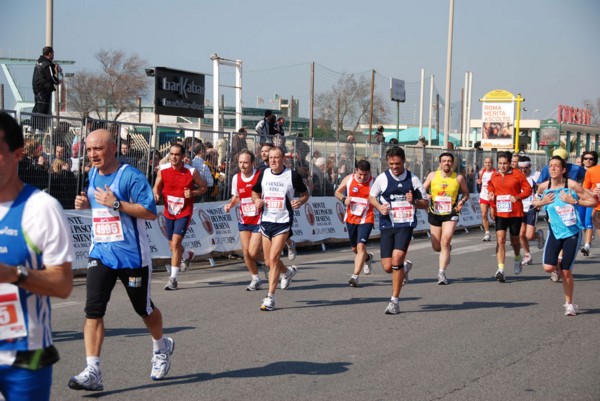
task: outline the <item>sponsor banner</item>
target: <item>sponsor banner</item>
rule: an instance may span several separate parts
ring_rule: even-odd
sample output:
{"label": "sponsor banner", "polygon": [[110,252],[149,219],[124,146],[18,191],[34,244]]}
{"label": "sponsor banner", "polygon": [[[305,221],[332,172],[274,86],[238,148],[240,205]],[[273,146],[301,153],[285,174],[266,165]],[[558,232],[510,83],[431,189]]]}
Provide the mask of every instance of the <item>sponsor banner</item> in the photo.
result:
{"label": "sponsor banner", "polygon": [[[194,211],[183,245],[186,250],[193,250],[197,256],[207,255],[213,252],[230,252],[242,250],[238,227],[239,206],[233,208],[226,214],[223,207],[228,201],[221,202],[199,203],[194,205]],[[343,222],[345,209],[344,205],[333,197],[313,197],[299,209],[294,210],[293,232],[295,242],[315,242],[333,239],[344,240],[348,238],[345,222]],[[89,250],[92,238],[92,217],[91,210],[65,210],[70,226],[75,252],[74,268],[86,268]],[[147,233],[153,258],[170,258],[171,254],[167,238],[163,206],[157,206],[158,216],[155,221],[146,221]],[[459,220],[459,226],[478,226],[481,221],[477,194],[471,194],[469,201],[465,206]],[[427,210],[416,210],[418,224],[414,232],[428,231]],[[375,225],[370,238],[378,238],[380,234],[378,227],[378,212],[375,212]]]}

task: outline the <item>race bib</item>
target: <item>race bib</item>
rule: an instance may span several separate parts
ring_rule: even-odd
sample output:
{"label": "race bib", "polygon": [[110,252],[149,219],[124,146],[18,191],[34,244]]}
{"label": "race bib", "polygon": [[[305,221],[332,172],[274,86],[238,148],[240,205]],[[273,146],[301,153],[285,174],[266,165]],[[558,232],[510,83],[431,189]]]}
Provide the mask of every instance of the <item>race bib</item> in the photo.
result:
{"label": "race bib", "polygon": [[241,208],[243,216],[249,217],[253,217],[258,215],[258,211],[256,207],[251,198],[241,198]]}
{"label": "race bib", "polygon": [[264,204],[266,209],[273,212],[282,212],[285,208],[285,196],[275,192],[276,193],[267,193],[264,198]]}
{"label": "race bib", "polygon": [[19,297],[19,290],[17,286],[6,283],[0,283],[0,340],[14,339],[24,337],[27,335],[25,324],[24,316]]}
{"label": "race bib", "polygon": [[562,221],[564,225],[568,227],[576,224],[577,222],[576,218],[575,209],[572,204],[568,204],[563,206],[555,206],[555,209]]}
{"label": "race bib", "polygon": [[393,223],[412,223],[414,220],[414,210],[413,206],[407,201],[391,201],[391,207],[392,219]]}
{"label": "race bib", "polygon": [[181,197],[174,197],[176,196],[167,195],[167,201],[168,211],[171,215],[176,216],[182,211],[183,207],[184,206],[185,198]]}
{"label": "race bib", "polygon": [[511,195],[499,195],[497,196],[496,197],[496,203],[497,211],[503,213],[508,213],[512,212],[512,208]]}
{"label": "race bib", "polygon": [[352,215],[357,216],[362,216],[367,208],[369,203],[369,202],[366,198],[351,197],[350,200],[350,211]]}
{"label": "race bib", "polygon": [[452,198],[449,196],[437,196],[434,201],[434,209],[435,213],[440,214],[447,214],[451,213],[452,209]]}
{"label": "race bib", "polygon": [[94,240],[97,242],[115,242],[124,240],[123,230],[119,212],[106,208],[98,209],[94,208],[92,211],[92,217],[94,236]]}

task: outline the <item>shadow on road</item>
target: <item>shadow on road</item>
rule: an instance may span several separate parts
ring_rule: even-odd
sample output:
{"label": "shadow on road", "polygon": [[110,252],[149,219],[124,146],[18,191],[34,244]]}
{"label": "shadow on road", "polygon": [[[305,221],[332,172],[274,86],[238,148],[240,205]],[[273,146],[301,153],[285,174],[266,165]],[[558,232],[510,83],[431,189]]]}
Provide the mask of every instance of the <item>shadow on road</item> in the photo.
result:
{"label": "shadow on road", "polygon": [[434,304],[422,305],[420,310],[413,312],[432,311],[434,312],[443,311],[470,310],[475,309],[485,309],[502,308],[507,309],[528,307],[537,304],[532,302],[464,302],[461,304]]}
{"label": "shadow on road", "polygon": [[[150,335],[146,327],[140,327],[138,328],[106,328],[105,333],[105,337],[114,337],[118,336],[135,337],[141,336],[145,337]],[[78,341],[83,340],[83,331],[55,331],[53,334],[53,339],[54,343],[70,341]],[[164,328],[163,330],[165,334],[172,334],[187,330],[194,330],[198,327],[187,326],[189,327],[174,327]]]}
{"label": "shadow on road", "polygon": [[100,398],[116,394],[155,387],[161,387],[179,385],[202,382],[224,378],[260,378],[268,376],[307,375],[321,376],[338,374],[346,372],[351,363],[347,362],[320,363],[304,361],[282,361],[268,364],[264,366],[223,372],[215,374],[205,373],[200,373],[178,376],[169,376],[159,382],[155,382],[135,387],[131,387],[100,392],[101,393],[83,393],[85,398]]}

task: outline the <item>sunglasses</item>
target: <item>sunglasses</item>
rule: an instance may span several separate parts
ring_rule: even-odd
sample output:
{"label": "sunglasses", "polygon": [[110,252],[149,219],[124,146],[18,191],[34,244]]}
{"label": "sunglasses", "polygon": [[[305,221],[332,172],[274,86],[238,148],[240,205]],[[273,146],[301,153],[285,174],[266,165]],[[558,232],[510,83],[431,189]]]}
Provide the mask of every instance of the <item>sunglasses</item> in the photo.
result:
{"label": "sunglasses", "polygon": [[593,158],[590,158],[587,157],[583,158],[584,161],[589,160],[589,161],[593,161]]}

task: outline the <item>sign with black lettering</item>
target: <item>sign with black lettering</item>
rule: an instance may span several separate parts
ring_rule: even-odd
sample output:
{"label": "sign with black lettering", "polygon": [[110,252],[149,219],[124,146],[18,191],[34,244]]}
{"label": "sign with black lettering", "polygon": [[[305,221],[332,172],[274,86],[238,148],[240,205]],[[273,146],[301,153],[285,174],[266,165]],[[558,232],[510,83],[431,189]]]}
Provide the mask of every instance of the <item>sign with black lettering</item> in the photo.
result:
{"label": "sign with black lettering", "polygon": [[155,70],[155,114],[203,118],[204,114],[205,76],[202,74],[170,69],[158,66]]}

